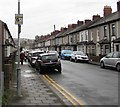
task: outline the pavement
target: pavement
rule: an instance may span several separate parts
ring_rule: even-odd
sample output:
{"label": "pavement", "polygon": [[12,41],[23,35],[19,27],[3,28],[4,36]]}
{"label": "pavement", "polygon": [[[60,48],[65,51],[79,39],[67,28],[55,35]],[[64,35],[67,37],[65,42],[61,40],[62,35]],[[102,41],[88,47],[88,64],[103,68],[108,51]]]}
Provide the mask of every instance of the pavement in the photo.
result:
{"label": "pavement", "polygon": [[[45,81],[43,81],[42,76],[34,69],[27,63],[25,63],[19,67],[21,67],[21,96],[19,96],[15,93],[17,93],[17,89],[14,85],[13,88],[14,92],[15,90],[13,97],[9,103],[8,103],[7,107],[9,107],[16,106],[14,107],[21,106],[29,106],[33,105],[38,107],[39,106],[48,106],[46,107],[51,106],[49,107],[55,106],[68,107],[66,106],[71,105],[69,101],[66,99],[59,97],[59,95],[54,92],[48,85],[48,84],[45,83]],[[88,63],[92,64],[99,65],[99,63],[89,61],[91,62]]]}
{"label": "pavement", "polygon": [[[22,65],[21,66],[21,96],[16,95],[16,94],[12,96],[14,96],[8,104],[7,107],[16,106],[14,107],[21,106],[28,106],[32,105],[33,107],[33,105],[38,107],[39,106],[50,106],[50,107],[54,106],[58,105],[56,106],[61,106],[63,107],[67,105],[62,101],[58,95],[54,93],[52,89],[50,89],[46,83],[45,85],[45,83],[42,79],[40,74],[39,74],[34,70],[33,69],[29,64],[25,63]],[[15,89],[13,90],[16,90],[16,87],[14,87]]]}

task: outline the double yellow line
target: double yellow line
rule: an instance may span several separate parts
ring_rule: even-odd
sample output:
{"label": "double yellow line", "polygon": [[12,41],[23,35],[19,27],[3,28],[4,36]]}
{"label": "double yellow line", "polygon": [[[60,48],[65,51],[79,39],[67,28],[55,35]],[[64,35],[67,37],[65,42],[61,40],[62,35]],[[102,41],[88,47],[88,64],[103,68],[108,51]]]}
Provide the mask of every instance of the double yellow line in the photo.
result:
{"label": "double yellow line", "polygon": [[81,105],[81,106],[86,104],[82,101],[80,101],[71,94],[60,85],[47,75],[43,75],[43,78],[46,80],[58,91],[67,99],[75,106]]}

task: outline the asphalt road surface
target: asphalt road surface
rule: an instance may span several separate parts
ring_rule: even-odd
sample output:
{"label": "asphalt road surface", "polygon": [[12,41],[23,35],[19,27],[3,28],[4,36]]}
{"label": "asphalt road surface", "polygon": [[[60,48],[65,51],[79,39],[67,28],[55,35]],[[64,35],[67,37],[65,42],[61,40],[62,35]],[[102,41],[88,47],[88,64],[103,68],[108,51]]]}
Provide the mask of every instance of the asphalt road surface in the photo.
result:
{"label": "asphalt road surface", "polygon": [[118,72],[114,70],[106,69],[101,69],[98,65],[94,65],[85,63],[76,63],[64,60],[62,60],[62,74],[56,73],[49,73],[48,75],[59,84],[63,87],[74,96],[79,100],[83,99],[82,100],[87,104],[85,105],[118,105]]}

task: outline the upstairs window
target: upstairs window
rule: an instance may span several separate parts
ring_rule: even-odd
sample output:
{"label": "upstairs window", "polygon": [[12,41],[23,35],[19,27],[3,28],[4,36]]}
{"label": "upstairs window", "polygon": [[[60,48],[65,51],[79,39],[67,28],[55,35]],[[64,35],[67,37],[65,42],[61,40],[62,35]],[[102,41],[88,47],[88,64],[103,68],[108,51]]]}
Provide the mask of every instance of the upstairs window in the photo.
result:
{"label": "upstairs window", "polygon": [[98,29],[97,31],[97,41],[101,40],[100,39],[100,33]]}
{"label": "upstairs window", "polygon": [[115,36],[115,24],[112,24],[112,36]]}
{"label": "upstairs window", "polygon": [[91,32],[91,41],[93,41],[93,32]]}
{"label": "upstairs window", "polygon": [[89,32],[85,31],[86,42],[88,39],[88,33]]}
{"label": "upstairs window", "polygon": [[81,41],[83,41],[83,33],[81,33]]}
{"label": "upstairs window", "polygon": [[104,26],[104,37],[107,37],[107,26]]}

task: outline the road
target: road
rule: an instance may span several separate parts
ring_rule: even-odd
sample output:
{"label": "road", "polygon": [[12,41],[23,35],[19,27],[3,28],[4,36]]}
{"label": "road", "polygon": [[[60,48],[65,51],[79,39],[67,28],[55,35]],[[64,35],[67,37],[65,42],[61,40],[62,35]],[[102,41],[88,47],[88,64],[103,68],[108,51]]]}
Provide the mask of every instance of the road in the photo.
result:
{"label": "road", "polygon": [[101,69],[98,65],[94,65],[85,63],[76,63],[64,60],[62,60],[62,74],[52,73],[50,73],[48,74],[50,78],[51,78],[54,80],[63,87],[76,98],[79,100],[83,100],[86,104],[87,105],[118,105],[118,72],[114,70],[106,69]]}

